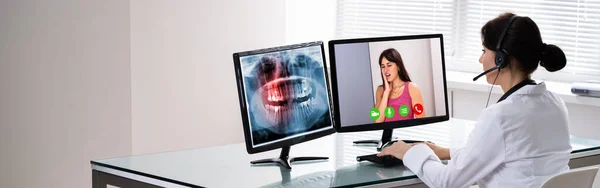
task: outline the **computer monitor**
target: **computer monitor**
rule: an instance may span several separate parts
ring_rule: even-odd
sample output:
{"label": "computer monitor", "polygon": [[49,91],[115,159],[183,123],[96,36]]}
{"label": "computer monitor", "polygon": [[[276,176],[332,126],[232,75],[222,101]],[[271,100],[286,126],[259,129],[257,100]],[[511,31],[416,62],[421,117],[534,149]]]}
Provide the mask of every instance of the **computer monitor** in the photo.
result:
{"label": "computer monitor", "polygon": [[[329,42],[329,52],[331,68],[332,93],[335,112],[334,117],[334,124],[337,132],[347,132],[377,130],[384,130],[381,140],[354,141],[355,144],[369,143],[376,144],[379,150],[386,143],[392,140],[392,129],[445,121],[449,119],[444,62],[443,36],[438,34],[422,35],[334,40]],[[386,92],[384,80],[388,82],[390,89]]]}
{"label": "computer monitor", "polygon": [[328,157],[303,157],[293,158],[288,161],[290,146],[303,142],[332,134],[335,130],[332,125],[332,116],[330,96],[327,76],[323,43],[319,41],[236,53],[233,54],[234,64],[245,138],[246,147],[249,154],[275,149],[282,148],[279,158],[251,161],[251,164],[278,163],[287,168],[291,168],[289,163],[294,161],[315,160],[324,160]]}

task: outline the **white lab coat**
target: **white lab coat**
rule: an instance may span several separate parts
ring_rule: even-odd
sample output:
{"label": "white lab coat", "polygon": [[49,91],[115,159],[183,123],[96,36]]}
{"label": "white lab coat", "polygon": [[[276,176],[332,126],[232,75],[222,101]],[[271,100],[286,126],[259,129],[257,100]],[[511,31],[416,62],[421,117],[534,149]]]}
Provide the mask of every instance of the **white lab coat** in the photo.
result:
{"label": "white lab coat", "polygon": [[546,85],[542,82],[536,85],[526,85],[516,91],[504,100],[485,109],[481,113],[464,147],[458,149],[450,148],[451,159],[447,165],[442,164],[439,159],[427,145],[423,144],[414,145],[406,153],[403,160],[405,165],[419,177],[428,187],[445,188],[453,188],[468,187],[476,183],[482,188],[488,187],[503,188],[519,187],[518,188],[532,187],[539,188],[549,177],[568,171],[568,165],[571,150],[567,110],[563,101],[557,96],[546,89]]}

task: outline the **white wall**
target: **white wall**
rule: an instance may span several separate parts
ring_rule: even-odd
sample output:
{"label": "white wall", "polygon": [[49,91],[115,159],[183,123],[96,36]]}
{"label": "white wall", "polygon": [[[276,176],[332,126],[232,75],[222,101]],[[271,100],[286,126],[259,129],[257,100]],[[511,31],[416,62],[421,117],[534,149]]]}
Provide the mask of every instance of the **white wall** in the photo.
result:
{"label": "white wall", "polygon": [[325,43],[333,39],[335,34],[336,14],[336,1],[332,0],[285,0],[285,12],[286,22],[285,41],[290,44],[308,42],[321,40]]}
{"label": "white wall", "polygon": [[131,154],[131,127],[129,49],[129,2],[120,0],[91,1],[87,0],[6,0],[0,2],[0,187],[91,187],[91,175],[90,160],[129,155]]}
{"label": "white wall", "polygon": [[286,19],[284,1],[276,0],[247,1],[241,0],[206,1],[186,0],[171,1],[153,0],[131,0],[131,58],[133,153],[136,154],[238,143],[244,141],[241,118],[232,57],[232,53],[261,48],[285,45]]}
{"label": "white wall", "polygon": [[382,51],[389,48],[395,48],[401,55],[406,69],[413,83],[418,85],[423,97],[423,105],[426,115],[429,116],[433,115],[435,107],[434,103],[433,86],[431,52],[430,39],[424,39],[422,40],[412,40],[388,42],[379,42],[369,43],[369,48],[371,59],[371,67],[373,83],[374,83],[373,93],[375,93],[378,86],[382,83],[381,70],[379,63],[379,57]]}
{"label": "white wall", "polygon": [[[477,120],[481,111],[485,108],[488,97],[488,93],[472,91],[463,90],[449,89],[449,92],[452,93],[452,98],[448,98],[452,101],[451,111],[453,112],[452,117],[456,118],[473,120]],[[489,106],[495,104],[502,95],[493,93],[490,98]],[[495,90],[500,90],[502,89],[496,86]]]}

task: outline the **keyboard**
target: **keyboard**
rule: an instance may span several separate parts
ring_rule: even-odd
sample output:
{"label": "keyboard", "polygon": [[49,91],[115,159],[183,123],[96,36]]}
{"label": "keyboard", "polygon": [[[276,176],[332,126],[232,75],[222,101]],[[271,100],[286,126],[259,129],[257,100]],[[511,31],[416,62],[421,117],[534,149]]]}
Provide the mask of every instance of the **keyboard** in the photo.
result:
{"label": "keyboard", "polygon": [[369,155],[359,156],[357,157],[357,161],[361,162],[362,161],[368,161],[372,162],[376,164],[382,165],[385,167],[389,167],[403,165],[403,161],[402,160],[390,155],[380,156],[382,157],[377,156],[377,154],[371,154],[373,155]]}
{"label": "keyboard", "polygon": [[[378,157],[376,153],[371,155],[357,156],[356,160],[360,162],[363,161],[368,161],[387,167],[403,165],[403,161],[391,155],[389,155]],[[408,144],[412,144],[425,142],[426,141],[414,140],[404,140],[402,141]],[[382,149],[392,145],[393,143],[397,142],[397,140],[393,140],[383,144]]]}

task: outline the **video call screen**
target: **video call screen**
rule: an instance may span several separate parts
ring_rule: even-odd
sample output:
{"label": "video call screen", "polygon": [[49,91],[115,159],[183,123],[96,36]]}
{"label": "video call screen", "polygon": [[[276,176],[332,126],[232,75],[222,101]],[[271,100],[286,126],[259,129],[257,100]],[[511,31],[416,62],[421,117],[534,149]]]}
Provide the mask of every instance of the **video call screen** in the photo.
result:
{"label": "video call screen", "polygon": [[426,38],[420,39],[339,44],[334,45],[335,55],[336,71],[339,102],[340,126],[353,126],[396,121],[405,121],[420,118],[440,116],[446,116],[445,92],[443,76],[441,38]]}
{"label": "video call screen", "polygon": [[326,84],[323,55],[320,45],[311,46],[240,57],[244,90],[253,146],[259,146],[282,140],[305,135],[332,127],[332,119]]}

